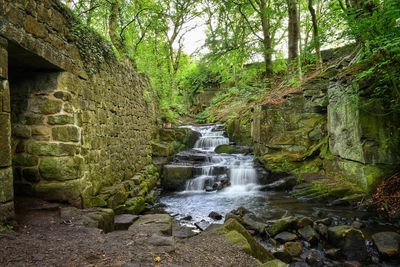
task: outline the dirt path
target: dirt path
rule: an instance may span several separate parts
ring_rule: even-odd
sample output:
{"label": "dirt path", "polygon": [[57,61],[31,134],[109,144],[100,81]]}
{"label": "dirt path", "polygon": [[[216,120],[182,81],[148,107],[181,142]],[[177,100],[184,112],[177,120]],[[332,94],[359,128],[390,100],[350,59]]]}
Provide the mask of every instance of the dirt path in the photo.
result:
{"label": "dirt path", "polygon": [[97,229],[65,224],[60,217],[57,205],[39,206],[44,203],[36,205],[36,209],[32,209],[32,202],[29,209],[19,207],[17,218],[19,229],[14,233],[0,237],[0,266],[123,266],[127,267],[132,266],[257,266],[259,262],[236,247],[230,245],[220,236],[212,233],[204,232],[196,236],[185,239],[175,239],[174,246],[161,246],[148,243],[149,236],[142,234],[140,230],[134,234],[128,231],[116,231],[106,234]]}

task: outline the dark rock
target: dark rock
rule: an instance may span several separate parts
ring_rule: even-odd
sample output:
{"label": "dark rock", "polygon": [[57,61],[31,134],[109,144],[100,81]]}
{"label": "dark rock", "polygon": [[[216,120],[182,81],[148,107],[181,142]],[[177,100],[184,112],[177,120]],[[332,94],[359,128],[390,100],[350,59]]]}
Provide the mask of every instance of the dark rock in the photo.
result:
{"label": "dark rock", "polygon": [[253,147],[247,146],[240,146],[224,144],[217,147],[216,146],[215,152],[219,154],[223,153],[228,154],[249,154],[253,153]]}
{"label": "dark rock", "polygon": [[341,258],[342,258],[341,250],[339,249],[333,248],[331,249],[325,250],[325,253],[330,259],[337,260]]}
{"label": "dark rock", "polygon": [[180,165],[168,164],[163,167],[163,173],[161,177],[161,183],[162,187],[166,190],[172,191],[176,191],[182,189],[186,182],[188,180],[192,177],[193,173],[193,167],[191,166]]}
{"label": "dark rock", "polygon": [[380,232],[372,235],[372,239],[379,252],[384,256],[391,257],[395,256],[399,256],[400,250],[400,236],[398,233],[394,232]]}
{"label": "dark rock", "polygon": [[332,223],[332,219],[330,218],[326,218],[319,220],[315,221],[315,223],[319,224],[319,223],[323,224],[327,226],[330,226]]}
{"label": "dark rock", "polygon": [[310,265],[304,262],[294,262],[296,263],[292,263],[288,266],[291,267],[310,267]]}
{"label": "dark rock", "polygon": [[194,224],[199,230],[203,231],[207,229],[210,225],[210,223],[204,220],[203,220],[199,222],[197,222]]}
{"label": "dark rock", "polygon": [[209,192],[216,191],[216,187],[215,189],[211,186],[206,186],[205,189],[206,192]]}
{"label": "dark rock", "polygon": [[354,261],[352,260],[360,261],[367,260],[368,254],[363,233],[359,230],[349,226],[343,225],[328,228],[328,234],[329,242],[334,246],[342,249],[342,253],[347,260]]}
{"label": "dark rock", "polygon": [[284,251],[292,257],[296,257],[300,255],[302,252],[303,247],[301,242],[297,241],[298,242],[286,242],[284,245]]}
{"label": "dark rock", "polygon": [[324,267],[324,257],[323,253],[315,249],[311,249],[313,250],[308,251],[306,255],[306,262],[310,265],[314,267]]}
{"label": "dark rock", "polygon": [[214,220],[220,220],[224,217],[222,215],[216,212],[213,211],[207,216],[213,219]]}
{"label": "dark rock", "polygon": [[189,221],[191,221],[193,219],[191,215],[188,215],[184,217],[183,216],[182,220]]}
{"label": "dark rock", "polygon": [[311,218],[307,217],[301,217],[297,219],[296,226],[297,229],[303,228],[307,226],[309,226],[313,224],[313,220]]}
{"label": "dark rock", "polygon": [[273,256],[278,259],[286,263],[290,263],[292,261],[292,257],[285,251],[283,250],[284,249],[280,250],[273,252]]}
{"label": "dark rock", "polygon": [[356,261],[346,261],[343,263],[343,267],[361,267],[362,265],[360,262]]}
{"label": "dark rock", "polygon": [[360,221],[355,220],[355,222],[354,220],[351,224],[351,226],[357,229],[360,229],[364,227],[364,224]]}
{"label": "dark rock", "polygon": [[174,222],[173,226],[172,235],[177,238],[183,239],[192,237],[198,234],[199,233],[194,232],[193,230],[197,229],[196,228],[184,226],[179,224],[178,222]]}
{"label": "dark rock", "polygon": [[261,222],[261,221],[257,216],[252,213],[245,213],[242,218],[242,222],[243,226],[247,229],[253,230],[259,233],[261,233],[265,232],[265,228],[268,226],[265,223]]}
{"label": "dark rock", "polygon": [[262,186],[261,190],[268,191],[274,190],[275,191],[283,191],[290,190],[297,184],[297,180],[296,177],[292,176],[288,176],[272,183]]}
{"label": "dark rock", "polygon": [[309,225],[307,225],[307,226],[298,230],[299,233],[303,239],[309,242],[313,245],[317,243],[319,239],[319,236],[317,232]]}
{"label": "dark rock", "polygon": [[140,218],[138,217],[140,216],[128,214],[123,214],[115,216],[114,223],[114,229],[117,230],[127,230],[133,223],[135,221]]}
{"label": "dark rock", "polygon": [[276,240],[282,243],[288,242],[289,241],[293,241],[298,239],[298,236],[292,233],[288,232],[282,232],[278,234],[273,238]]}
{"label": "dark rock", "polygon": [[328,227],[324,224],[320,223],[316,223],[314,227],[314,228],[323,238],[327,239],[328,237]]}

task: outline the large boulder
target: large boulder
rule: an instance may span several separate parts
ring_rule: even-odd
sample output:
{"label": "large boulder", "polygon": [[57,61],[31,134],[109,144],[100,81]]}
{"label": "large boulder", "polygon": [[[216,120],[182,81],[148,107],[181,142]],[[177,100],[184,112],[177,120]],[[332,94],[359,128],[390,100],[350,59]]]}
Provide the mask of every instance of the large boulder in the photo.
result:
{"label": "large boulder", "polygon": [[372,235],[372,239],[379,252],[384,256],[391,257],[400,255],[400,236],[398,233],[394,232],[380,232]]}
{"label": "large boulder", "polygon": [[328,230],[328,237],[329,241],[332,245],[341,249],[343,254],[347,260],[351,260],[362,261],[367,259],[368,255],[367,249],[363,233],[361,231],[350,226],[340,225],[341,226],[329,227]]}
{"label": "large boulder", "polygon": [[183,188],[187,180],[190,179],[193,175],[193,167],[191,166],[179,165],[168,164],[163,167],[163,173],[161,177],[161,181],[162,187],[166,190],[171,191],[175,191],[179,190]]}
{"label": "large boulder", "polygon": [[114,230],[114,213],[112,209],[99,208],[83,209],[79,209],[72,207],[65,207],[60,209],[60,216],[62,220],[66,223],[71,223],[71,224],[83,226],[93,228],[97,228],[101,229],[105,232],[110,232]]}
{"label": "large boulder", "polygon": [[230,243],[237,245],[243,249],[247,253],[251,255],[256,258],[262,262],[265,262],[273,259],[273,256],[262,246],[256,241],[238,221],[230,217],[224,224],[220,226],[216,229],[217,233],[223,234],[227,239]]}

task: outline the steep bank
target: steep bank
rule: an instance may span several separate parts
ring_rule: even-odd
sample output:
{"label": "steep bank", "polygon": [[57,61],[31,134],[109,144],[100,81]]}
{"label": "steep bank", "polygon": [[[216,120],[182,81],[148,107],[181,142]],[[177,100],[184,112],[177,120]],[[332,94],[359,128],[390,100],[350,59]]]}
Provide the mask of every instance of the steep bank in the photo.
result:
{"label": "steep bank", "polygon": [[237,97],[226,97],[215,107],[211,106],[208,111],[211,118],[227,122],[227,130],[229,137],[239,144],[254,144],[256,157],[271,171],[293,173],[299,178],[316,177],[330,178],[333,183],[343,185],[350,190],[367,193],[372,191],[382,179],[388,177],[398,168],[399,150],[399,124],[397,112],[388,112],[386,102],[379,100],[370,101],[375,88],[373,83],[357,77],[361,70],[354,66],[344,67],[343,61],[346,57],[342,54],[338,59],[326,63],[325,71],[321,73],[308,73],[300,86],[276,88],[255,98],[246,102]]}

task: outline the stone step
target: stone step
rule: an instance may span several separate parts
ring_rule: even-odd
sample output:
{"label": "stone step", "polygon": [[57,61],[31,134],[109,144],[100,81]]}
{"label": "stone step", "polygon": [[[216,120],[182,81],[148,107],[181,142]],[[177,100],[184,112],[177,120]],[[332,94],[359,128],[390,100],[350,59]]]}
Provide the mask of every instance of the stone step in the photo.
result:
{"label": "stone step", "polygon": [[128,230],[128,229],[135,221],[139,219],[139,216],[137,215],[126,214],[123,214],[115,216],[114,221],[114,229],[117,230]]}

